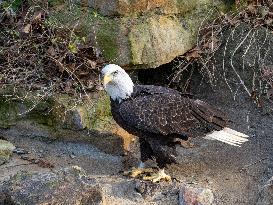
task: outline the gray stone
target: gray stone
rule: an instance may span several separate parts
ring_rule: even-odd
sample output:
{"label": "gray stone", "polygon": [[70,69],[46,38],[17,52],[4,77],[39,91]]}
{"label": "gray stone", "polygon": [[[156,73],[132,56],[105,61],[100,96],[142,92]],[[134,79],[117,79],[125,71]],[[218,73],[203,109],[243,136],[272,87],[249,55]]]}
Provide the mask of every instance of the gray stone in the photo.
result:
{"label": "gray stone", "polygon": [[19,173],[14,176],[8,181],[3,183],[2,187],[0,189],[0,205],[9,204],[27,204],[31,205],[46,204],[67,204],[71,205],[75,204],[91,204],[98,205],[103,203],[103,196],[99,187],[94,184],[94,180],[89,180],[84,171],[79,167],[71,167],[52,172],[38,173],[34,174],[26,173]]}
{"label": "gray stone", "polygon": [[177,205],[179,201],[186,205],[211,205],[213,200],[213,195],[210,189],[195,186],[195,187],[176,182],[168,183],[164,182],[156,183],[121,177],[117,175],[113,176],[105,175],[87,175],[82,168],[74,166],[75,167],[63,168],[58,170],[48,171],[42,171],[37,173],[25,172],[20,172],[15,175],[6,181],[0,184],[0,205],[13,204],[26,204],[30,205],[53,204],[65,204],[74,205],[78,204],[85,205],[89,204],[96,205],[108,204],[115,205],[135,205],[139,204],[148,205],[154,204],[155,205]]}
{"label": "gray stone", "polygon": [[181,203],[181,204],[190,205],[196,205],[194,204],[201,205],[212,205],[214,201],[214,196],[211,190],[210,189],[200,188],[185,186],[186,187],[182,187],[179,194],[179,199]]}

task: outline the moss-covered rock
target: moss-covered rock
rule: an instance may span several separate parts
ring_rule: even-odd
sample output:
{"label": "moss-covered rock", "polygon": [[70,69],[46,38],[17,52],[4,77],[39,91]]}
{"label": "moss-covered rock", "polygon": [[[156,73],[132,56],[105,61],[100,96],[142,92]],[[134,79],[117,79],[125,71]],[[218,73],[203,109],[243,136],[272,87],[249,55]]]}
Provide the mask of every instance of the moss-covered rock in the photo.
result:
{"label": "moss-covered rock", "polygon": [[205,4],[211,4],[215,1],[217,3],[221,1],[203,0],[141,0],[135,1],[129,0],[89,0],[89,6],[99,11],[102,15],[111,16],[129,16],[133,14],[145,13],[156,10],[158,13],[165,14],[184,14],[187,12],[192,10]]}
{"label": "moss-covered rock", "polygon": [[203,1],[175,0],[152,0],[130,1],[118,0],[104,1],[90,0],[89,5],[95,10],[83,8],[76,4],[69,8],[52,11],[47,23],[57,26],[67,26],[73,28],[74,34],[90,40],[94,46],[99,49],[107,61],[118,64],[128,69],[137,68],[154,68],[160,65],[168,63],[176,57],[185,53],[195,45],[197,33],[201,23],[212,18],[217,12],[212,11],[218,9],[225,12],[229,5],[223,1],[201,0]]}
{"label": "moss-covered rock", "polygon": [[[14,100],[11,98],[2,97],[0,109],[0,128],[7,128],[13,126],[19,126],[18,129],[22,129],[22,133],[35,136],[38,135],[41,137],[55,139],[62,139],[76,141],[84,141],[88,142],[107,153],[120,155],[129,149],[130,143],[134,141],[134,136],[129,134],[115,123],[112,117],[110,107],[110,100],[104,91],[92,93],[88,96],[80,100],[75,98],[75,97],[64,94],[55,95],[42,100],[37,101],[35,97],[37,93],[28,93],[28,97],[24,101]],[[9,96],[7,90],[4,91]]]}
{"label": "moss-covered rock", "polygon": [[132,56],[131,63],[134,65],[144,65],[149,68],[150,67],[156,67],[172,60],[177,56],[182,54],[188,50],[193,46],[192,38],[192,33],[189,29],[183,28],[179,19],[175,16],[153,16],[137,24],[132,26],[129,35],[129,39],[131,48]]}
{"label": "moss-covered rock", "polygon": [[15,147],[13,144],[5,140],[1,140],[0,138],[0,165],[1,165],[7,162],[11,156]]}

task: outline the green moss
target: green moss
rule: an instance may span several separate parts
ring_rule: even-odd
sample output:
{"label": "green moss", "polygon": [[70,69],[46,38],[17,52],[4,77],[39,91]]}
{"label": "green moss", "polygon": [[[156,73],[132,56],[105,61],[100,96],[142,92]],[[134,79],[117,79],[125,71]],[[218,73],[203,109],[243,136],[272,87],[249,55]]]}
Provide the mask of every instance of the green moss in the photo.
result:
{"label": "green moss", "polygon": [[16,11],[22,6],[23,2],[22,0],[8,0],[4,1],[0,1],[0,9],[5,9],[3,10],[9,11],[11,9],[12,11]]}
{"label": "green moss", "polygon": [[5,140],[1,140],[0,138],[0,155],[2,155],[11,156],[12,154],[12,152],[15,148],[15,146],[11,143]]}
{"label": "green moss", "polygon": [[[182,26],[187,28],[194,36],[193,40],[195,41],[198,31],[202,25],[203,24],[219,15],[219,13],[217,12],[213,12],[213,9],[217,9],[208,4],[204,4],[204,5],[195,9],[185,14],[184,16],[180,17],[180,18],[182,22]],[[220,6],[224,6],[224,4],[222,4],[217,6],[218,10]],[[196,42],[191,42],[194,43]]]}
{"label": "green moss", "polygon": [[[11,126],[15,124],[19,120],[24,119],[22,118],[34,120],[39,123],[43,124],[50,125],[54,124],[54,117],[50,111],[54,102],[53,103],[53,99],[46,99],[40,102],[40,97],[36,97],[35,93],[27,92],[18,89],[15,94],[12,88],[7,87],[7,88],[0,90],[0,95],[3,97],[0,97],[0,127],[6,128]],[[3,96],[14,96],[9,98]],[[12,98],[16,96],[16,101]],[[18,100],[23,99],[25,100]]]}
{"label": "green moss", "polygon": [[105,94],[102,94],[97,100],[97,101],[93,109],[93,110],[91,118],[91,128],[93,129],[100,130],[104,130],[105,127],[110,126],[112,119],[110,101],[109,97]]}
{"label": "green moss", "polygon": [[[55,126],[58,121],[51,110],[54,104],[54,103],[53,99],[46,99],[45,101],[41,102],[40,102],[36,105],[35,105],[34,109],[33,109],[26,113],[26,118],[32,120],[36,121],[37,123],[46,125],[51,126]],[[33,105],[33,103],[28,101],[28,102],[25,103],[30,109]]]}
{"label": "green moss", "polygon": [[118,40],[116,39],[118,36],[119,26],[116,21],[109,19],[106,21],[102,21],[98,27],[97,34],[97,39],[99,47],[101,48],[105,58],[109,61],[114,61],[117,59],[118,55]]}
{"label": "green moss", "polygon": [[69,45],[73,45],[83,38],[87,40],[90,35],[95,35],[97,42],[93,42],[95,47],[97,43],[105,57],[109,61],[115,60],[118,56],[118,46],[116,38],[118,33],[119,27],[118,23],[115,20],[104,17],[99,14],[94,10],[88,9],[84,9],[77,5],[73,5],[73,7],[69,9],[66,7],[60,11],[52,11],[46,23],[48,26],[55,27],[69,28],[74,31],[71,41]]}
{"label": "green moss", "polygon": [[151,37],[149,31],[149,23],[145,20],[142,22],[138,23],[133,27],[132,27],[128,37],[129,37],[129,41],[131,46],[131,60],[132,64],[136,64],[134,65],[141,64],[142,62],[142,58],[141,60],[142,54],[138,53],[141,52],[146,45],[145,41],[146,42],[149,42]]}
{"label": "green moss", "polygon": [[65,4],[65,0],[48,0],[48,3],[50,7],[52,7]]}
{"label": "green moss", "polygon": [[3,140],[0,139],[0,165],[4,163],[9,159],[12,154],[14,149],[15,149],[15,146],[11,143],[7,141]]}
{"label": "green moss", "polygon": [[[183,14],[194,9],[197,5],[198,4],[201,4],[198,2],[200,2],[200,0],[182,0],[177,0],[177,7],[179,11],[179,13]],[[205,0],[207,3],[207,1],[208,1],[210,0]],[[203,0],[201,0],[202,2],[203,1],[205,1]]]}
{"label": "green moss", "polygon": [[5,98],[1,97],[0,100],[0,127],[5,128],[7,128],[14,124],[18,118],[19,108],[17,103],[13,101],[9,101]]}

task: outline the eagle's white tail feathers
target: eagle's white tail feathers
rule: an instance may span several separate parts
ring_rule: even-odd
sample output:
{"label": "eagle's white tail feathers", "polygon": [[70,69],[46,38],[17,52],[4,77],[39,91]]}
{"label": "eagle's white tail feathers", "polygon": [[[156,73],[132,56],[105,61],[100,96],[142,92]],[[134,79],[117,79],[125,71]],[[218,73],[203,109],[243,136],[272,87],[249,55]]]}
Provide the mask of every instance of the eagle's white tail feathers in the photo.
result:
{"label": "eagle's white tail feathers", "polygon": [[208,134],[204,137],[205,139],[216,140],[226,143],[231,145],[240,147],[241,144],[246,142],[249,140],[247,139],[249,136],[239,132],[226,127],[225,128],[219,131],[215,131],[209,134]]}

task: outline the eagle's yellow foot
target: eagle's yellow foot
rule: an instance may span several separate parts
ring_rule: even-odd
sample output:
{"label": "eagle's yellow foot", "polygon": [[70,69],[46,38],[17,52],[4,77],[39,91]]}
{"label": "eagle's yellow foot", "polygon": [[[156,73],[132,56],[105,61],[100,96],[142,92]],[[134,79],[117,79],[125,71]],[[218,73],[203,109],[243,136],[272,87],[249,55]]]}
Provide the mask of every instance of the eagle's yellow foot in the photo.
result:
{"label": "eagle's yellow foot", "polygon": [[154,173],[150,175],[152,176],[145,176],[144,175],[143,180],[152,181],[154,183],[158,182],[162,180],[169,181],[171,181],[171,177],[164,172],[164,169],[161,169],[157,172],[159,173]]}
{"label": "eagle's yellow foot", "polygon": [[148,174],[150,174],[154,172],[155,171],[151,168],[143,168],[139,167],[137,168],[133,167],[132,170],[128,171],[125,171],[123,174],[127,176],[129,176],[135,178],[147,175]]}

